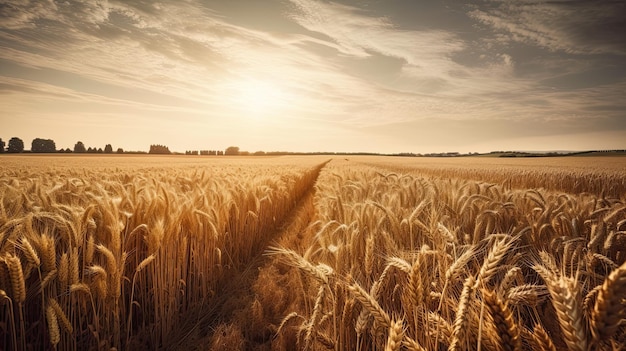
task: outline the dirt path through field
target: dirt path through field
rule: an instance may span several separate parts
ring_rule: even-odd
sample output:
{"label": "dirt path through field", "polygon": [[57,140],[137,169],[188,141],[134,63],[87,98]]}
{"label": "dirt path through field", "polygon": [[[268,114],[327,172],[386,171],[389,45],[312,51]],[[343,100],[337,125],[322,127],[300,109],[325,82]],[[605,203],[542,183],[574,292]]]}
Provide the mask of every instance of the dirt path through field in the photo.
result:
{"label": "dirt path through field", "polygon": [[[284,280],[285,273],[276,268],[274,259],[263,255],[267,248],[283,241],[291,240],[307,228],[314,213],[313,201],[314,197],[314,189],[308,193],[286,221],[286,225],[281,229],[272,241],[268,243],[259,255],[254,258],[246,269],[236,280],[232,280],[224,289],[226,299],[217,316],[217,320],[223,321],[223,327],[236,326],[241,330],[245,344],[242,349],[249,350],[269,349],[272,337],[276,330],[276,326],[285,315],[279,305],[288,303],[278,289],[289,289],[288,285],[276,284]],[[229,344],[227,340],[220,340],[223,336],[217,335],[213,340],[212,349],[222,349],[232,347],[239,349],[236,345]],[[264,294],[261,290],[274,295],[276,297],[260,296]]]}
{"label": "dirt path through field", "polygon": [[268,248],[287,242],[297,241],[300,234],[309,226],[315,211],[314,205],[315,185],[320,172],[318,172],[313,183],[274,232],[268,235],[266,240],[259,244],[254,256],[245,268],[237,272],[223,286],[211,304],[214,308],[189,317],[184,324],[171,333],[171,344],[165,346],[166,349],[209,350],[269,350],[277,326],[285,315],[285,311],[293,301],[285,301],[283,293],[289,284],[280,284],[286,277],[286,273],[275,267],[275,259],[263,255]]}

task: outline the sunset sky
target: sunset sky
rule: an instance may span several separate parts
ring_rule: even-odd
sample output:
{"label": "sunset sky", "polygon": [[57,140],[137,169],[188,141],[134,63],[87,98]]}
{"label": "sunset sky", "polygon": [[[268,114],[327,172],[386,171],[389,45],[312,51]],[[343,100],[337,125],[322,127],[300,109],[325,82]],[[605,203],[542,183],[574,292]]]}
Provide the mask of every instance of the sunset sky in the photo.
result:
{"label": "sunset sky", "polygon": [[347,1],[289,0],[65,0],[4,0],[0,2],[0,138],[21,137],[29,150],[32,138],[54,139],[58,148],[72,148],[79,139],[87,146],[103,147],[109,142],[116,148],[147,151],[150,144],[165,144],[172,150],[223,149],[234,144],[244,150],[400,152],[482,152],[496,150],[570,150],[626,148],[626,34],[626,1],[502,0],[464,2],[449,0],[357,0]]}

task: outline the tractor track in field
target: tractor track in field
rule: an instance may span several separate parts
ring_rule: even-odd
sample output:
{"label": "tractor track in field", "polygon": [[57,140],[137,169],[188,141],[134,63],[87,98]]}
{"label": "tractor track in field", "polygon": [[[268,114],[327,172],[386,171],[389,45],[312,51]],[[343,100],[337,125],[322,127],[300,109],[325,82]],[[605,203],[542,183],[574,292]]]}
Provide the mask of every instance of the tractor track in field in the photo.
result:
{"label": "tractor track in field", "polygon": [[253,308],[256,298],[253,286],[257,283],[261,270],[274,265],[274,259],[265,255],[266,250],[271,246],[276,245],[284,239],[298,240],[298,235],[308,227],[314,216],[314,202],[317,180],[327,161],[319,167],[310,186],[298,200],[292,209],[282,220],[275,230],[268,235],[266,239],[259,243],[254,255],[246,266],[234,272],[233,276],[222,285],[216,296],[212,298],[210,310],[198,311],[185,319],[184,323],[171,333],[167,340],[172,340],[171,345],[163,345],[165,350],[205,350],[214,348],[223,349],[243,349],[248,350],[267,349],[275,330],[275,326],[271,324],[265,325],[262,329],[252,333],[244,331],[242,336],[246,343],[239,348],[234,345],[210,345],[217,339],[214,334],[219,332],[219,325],[231,325],[246,319],[252,320]]}

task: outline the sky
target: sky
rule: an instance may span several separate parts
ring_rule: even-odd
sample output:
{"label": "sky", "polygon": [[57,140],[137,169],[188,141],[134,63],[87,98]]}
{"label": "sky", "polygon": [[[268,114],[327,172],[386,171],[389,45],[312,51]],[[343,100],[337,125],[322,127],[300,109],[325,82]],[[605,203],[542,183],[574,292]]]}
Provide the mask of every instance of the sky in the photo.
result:
{"label": "sky", "polygon": [[493,0],[466,2],[447,0],[158,0],[1,0],[0,5],[0,136],[6,143],[12,136],[21,138],[29,150],[32,138],[54,139],[58,148],[72,148],[79,139],[89,148],[112,144],[115,149],[147,151],[151,144],[164,144],[174,151],[224,149],[231,145],[247,151],[320,151],[400,153],[461,152],[626,149],[626,34],[626,0]]}

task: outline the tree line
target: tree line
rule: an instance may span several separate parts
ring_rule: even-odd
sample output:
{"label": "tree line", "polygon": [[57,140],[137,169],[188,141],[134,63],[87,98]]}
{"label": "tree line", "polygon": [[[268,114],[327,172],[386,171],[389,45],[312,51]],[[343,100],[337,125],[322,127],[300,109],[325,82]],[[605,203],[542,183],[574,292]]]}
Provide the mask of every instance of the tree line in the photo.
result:
{"label": "tree line", "polygon": [[[117,148],[115,152],[111,144],[106,144],[104,148],[88,147],[81,141],[76,142],[73,149],[68,148],[64,149],[63,148],[57,149],[54,140],[50,139],[36,138],[32,140],[30,150],[25,150],[25,145],[22,139],[13,136],[6,144],[0,137],[0,153],[20,153],[24,152],[39,153],[75,153],[98,154],[159,154],[163,155],[172,154],[182,154],[170,151],[167,146],[159,144],[150,145],[148,152],[142,151],[126,151],[121,148]],[[184,155],[231,156],[271,156],[294,155],[377,155],[373,153],[311,152],[263,151],[250,152],[241,150],[236,146],[231,146],[223,150],[197,150],[185,151]],[[392,154],[395,156],[417,156],[414,154]]]}
{"label": "tree line", "polygon": [[[36,138],[32,140],[30,151],[32,153],[79,153],[110,154],[114,153],[112,145],[107,143],[104,148],[88,147],[80,140],[75,144],[73,149],[68,148],[64,149],[63,148],[57,149],[54,140],[50,139]],[[17,137],[13,137],[6,144],[0,137],[0,153],[21,153],[26,151],[24,141]],[[224,151],[218,150],[185,151],[185,155],[240,155],[239,147],[231,146]],[[166,145],[154,144],[150,146],[148,154],[173,154]],[[141,154],[145,154],[146,152],[137,151],[125,152],[122,148],[118,148],[115,153],[120,154],[126,153]]]}
{"label": "tree line", "polygon": [[[32,140],[30,151],[32,153],[104,153],[113,154],[113,148],[111,144],[106,144],[104,148],[86,147],[82,141],[79,141],[75,144],[73,149],[68,148],[64,149],[63,148],[57,149],[54,140],[50,139],[36,138]],[[23,140],[17,137],[13,137],[6,144],[0,137],[0,153],[21,153],[26,151]],[[123,148],[118,148],[116,153],[124,153]]]}
{"label": "tree line", "polygon": [[[111,144],[106,144],[104,148],[86,147],[82,141],[78,141],[72,149],[68,148],[64,149],[63,148],[57,149],[54,140],[49,139],[37,138],[33,139],[31,145],[31,149],[27,151],[24,144],[23,140],[17,137],[13,137],[6,144],[0,137],[0,153],[20,153],[24,152],[39,153],[64,153],[107,154],[159,154],[163,155],[174,154],[182,154],[170,151],[167,146],[159,144],[150,145],[149,151],[126,151],[119,147],[115,152]],[[243,151],[237,146],[231,146],[223,150],[197,150],[185,151],[184,155],[221,156],[271,156],[294,155],[377,155],[374,153],[356,153],[316,152],[258,151],[255,152]],[[409,155],[415,156],[413,153]]]}

